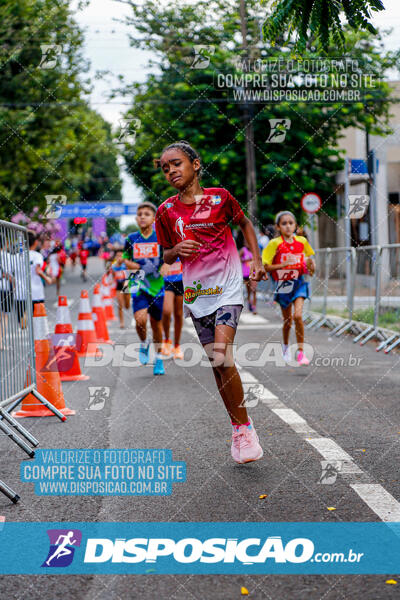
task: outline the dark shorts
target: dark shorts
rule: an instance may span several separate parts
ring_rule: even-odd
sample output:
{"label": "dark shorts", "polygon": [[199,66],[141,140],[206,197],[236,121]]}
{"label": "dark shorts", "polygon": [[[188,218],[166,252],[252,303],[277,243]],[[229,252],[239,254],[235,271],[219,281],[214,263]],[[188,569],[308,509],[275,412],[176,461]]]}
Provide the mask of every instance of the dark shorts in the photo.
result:
{"label": "dark shorts", "polygon": [[120,280],[117,280],[116,285],[116,291],[118,291],[122,292],[124,287],[125,281],[124,279]]}
{"label": "dark shorts", "polygon": [[13,306],[13,292],[10,290],[0,290],[0,308],[1,312],[7,313],[12,311]]}
{"label": "dark shorts", "polygon": [[17,316],[18,320],[21,321],[23,317],[26,310],[26,301],[24,300],[15,300],[14,303]]}
{"label": "dark shorts", "polygon": [[169,291],[173,292],[176,296],[183,296],[184,292],[183,283],[183,281],[181,280],[173,282],[174,281],[165,281],[165,291]]}
{"label": "dark shorts", "polygon": [[147,309],[149,314],[157,321],[161,321],[163,309],[164,293],[156,295],[155,297],[150,295],[145,292],[141,292],[138,296],[132,296],[132,302],[133,314],[139,310],[143,309]]}
{"label": "dark shorts", "polygon": [[309,298],[309,285],[301,275],[297,280],[281,281],[275,282],[275,289],[274,300],[284,309],[288,307],[298,297]]}
{"label": "dark shorts", "polygon": [[215,336],[215,330],[218,325],[228,325],[236,330],[237,328],[240,316],[243,306],[241,305],[226,305],[220,307],[214,312],[209,315],[197,318],[191,315],[192,320],[201,344],[204,345],[214,342]]}

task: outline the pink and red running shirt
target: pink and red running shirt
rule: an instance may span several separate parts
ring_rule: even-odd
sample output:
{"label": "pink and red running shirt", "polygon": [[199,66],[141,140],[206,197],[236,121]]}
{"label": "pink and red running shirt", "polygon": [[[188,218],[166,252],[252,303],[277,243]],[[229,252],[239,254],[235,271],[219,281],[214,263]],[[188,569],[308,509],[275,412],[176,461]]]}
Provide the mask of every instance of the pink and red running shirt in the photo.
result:
{"label": "pink and red running shirt", "polygon": [[166,249],[170,249],[182,241],[188,239],[199,241],[202,245],[199,251],[189,258],[182,258],[184,294],[184,312],[187,317],[190,311],[196,318],[208,315],[224,305],[243,305],[242,276],[241,261],[231,232],[230,225],[238,224],[245,215],[236,199],[225,188],[205,188],[202,197],[197,197],[193,204],[183,204],[177,195],[171,197],[161,204],[157,211],[155,224],[158,242]]}

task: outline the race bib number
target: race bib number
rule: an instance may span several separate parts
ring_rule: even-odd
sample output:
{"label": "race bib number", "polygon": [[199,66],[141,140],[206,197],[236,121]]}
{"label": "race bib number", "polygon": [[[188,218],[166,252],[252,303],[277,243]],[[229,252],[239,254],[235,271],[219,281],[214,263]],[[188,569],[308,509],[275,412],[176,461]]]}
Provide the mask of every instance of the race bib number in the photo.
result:
{"label": "race bib number", "polygon": [[292,257],[293,261],[294,262],[290,264],[283,268],[288,269],[298,269],[301,267],[303,260],[303,254],[298,254],[286,253],[281,255],[281,262],[285,262],[290,258],[288,257]]}
{"label": "race bib number", "polygon": [[159,258],[159,246],[157,242],[147,242],[145,243],[134,243],[133,254],[134,259]]}
{"label": "race bib number", "polygon": [[174,275],[178,275],[182,273],[182,263],[179,261],[177,261],[171,265],[168,274],[168,276]]}

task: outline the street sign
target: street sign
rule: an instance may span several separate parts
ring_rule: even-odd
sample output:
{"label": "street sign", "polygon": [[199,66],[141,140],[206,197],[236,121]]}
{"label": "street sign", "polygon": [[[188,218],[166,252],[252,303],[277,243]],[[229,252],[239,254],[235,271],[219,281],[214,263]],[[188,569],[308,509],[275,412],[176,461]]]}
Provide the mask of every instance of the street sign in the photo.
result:
{"label": "street sign", "polygon": [[[357,174],[358,175],[368,175],[371,177],[373,173],[373,156],[371,151],[368,160],[360,159],[349,159],[350,167],[350,174],[353,175]],[[376,159],[376,172],[379,172],[379,160]]]}
{"label": "street sign", "polygon": [[315,193],[307,193],[302,197],[301,202],[301,206],[303,210],[309,214],[313,214],[317,212],[321,208],[322,204],[321,198]]}

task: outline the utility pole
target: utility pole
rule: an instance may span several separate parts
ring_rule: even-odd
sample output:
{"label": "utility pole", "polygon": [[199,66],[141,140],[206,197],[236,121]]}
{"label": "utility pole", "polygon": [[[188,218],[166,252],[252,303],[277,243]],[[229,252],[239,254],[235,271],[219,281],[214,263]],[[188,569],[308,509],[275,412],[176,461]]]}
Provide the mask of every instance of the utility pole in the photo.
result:
{"label": "utility pole", "polygon": [[[243,114],[245,137],[246,174],[247,201],[248,207],[248,213],[250,218],[254,223],[257,213],[256,177],[256,169],[254,145],[254,130],[252,121],[254,113],[253,106],[245,97],[243,100]],[[246,64],[249,60],[247,38],[247,16],[245,4],[245,0],[240,0],[240,11],[241,29],[243,44],[243,58]]]}
{"label": "utility pole", "polygon": [[[369,178],[367,182],[367,193],[370,199],[369,204],[369,215],[370,237],[372,246],[378,244],[377,203],[376,180],[376,155],[374,150],[370,150],[370,139],[368,129],[366,129],[366,159]],[[372,181],[372,187],[371,184],[371,179]]]}

